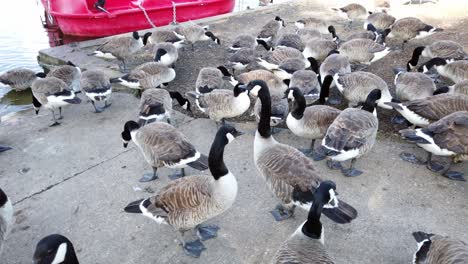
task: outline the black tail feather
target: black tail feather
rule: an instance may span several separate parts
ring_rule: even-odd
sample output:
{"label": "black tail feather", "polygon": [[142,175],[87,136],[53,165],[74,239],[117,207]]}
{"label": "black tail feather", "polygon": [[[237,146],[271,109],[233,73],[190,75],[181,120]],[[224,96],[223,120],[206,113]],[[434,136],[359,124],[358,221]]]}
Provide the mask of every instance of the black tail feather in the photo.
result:
{"label": "black tail feather", "polygon": [[205,155],[201,154],[200,158],[193,162],[188,163],[189,166],[195,169],[200,170],[204,170],[208,169],[208,157]]}
{"label": "black tail feather", "polygon": [[350,205],[346,203],[339,199],[339,203],[337,208],[323,208],[323,209],[322,213],[328,217],[330,219],[335,222],[340,224],[344,224],[349,223],[356,218],[358,214],[357,210]]}
{"label": "black tail feather", "polygon": [[141,199],[130,203],[124,208],[124,211],[128,213],[136,213],[140,214],[143,212],[140,210],[140,206],[141,202],[145,199]]}

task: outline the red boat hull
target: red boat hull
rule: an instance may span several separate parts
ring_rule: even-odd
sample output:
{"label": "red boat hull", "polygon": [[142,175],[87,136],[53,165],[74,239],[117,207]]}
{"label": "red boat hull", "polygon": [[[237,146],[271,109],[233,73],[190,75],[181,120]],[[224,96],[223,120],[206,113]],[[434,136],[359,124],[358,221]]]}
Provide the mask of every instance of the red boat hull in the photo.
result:
{"label": "red boat hull", "polygon": [[[143,12],[138,6],[139,1],[119,0],[108,0],[104,7],[109,13],[102,12],[94,7],[95,0],[42,0],[46,11],[53,17],[54,21],[63,33],[68,35],[88,37],[102,37],[151,28],[151,27]],[[228,13],[232,11],[235,4],[235,0],[173,0],[176,5],[176,16],[177,22],[181,22]],[[146,11],[152,22],[157,26],[162,26],[167,25],[173,21],[173,10],[172,1],[168,0],[144,0],[141,4]],[[50,2],[50,10],[48,7],[47,2]]]}

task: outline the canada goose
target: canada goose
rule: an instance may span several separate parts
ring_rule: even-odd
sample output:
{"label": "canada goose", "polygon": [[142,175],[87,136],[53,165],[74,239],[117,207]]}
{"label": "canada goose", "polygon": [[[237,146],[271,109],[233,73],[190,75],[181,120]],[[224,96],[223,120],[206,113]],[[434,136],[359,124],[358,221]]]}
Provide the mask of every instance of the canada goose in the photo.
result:
{"label": "canada goose", "polygon": [[278,65],[278,68],[274,69],[272,69],[272,72],[278,77],[283,80],[291,78],[293,73],[300,70],[305,70],[306,66],[303,59],[301,58],[292,58],[284,60]]}
{"label": "canada goose", "polygon": [[[161,189],[158,194],[149,198],[133,202],[126,206],[124,210],[129,213],[137,213],[148,217],[160,224],[167,224],[180,232],[182,245],[185,252],[188,256],[198,257],[205,248],[201,241],[216,237],[219,227],[214,225],[203,225],[204,222],[223,213],[231,207],[235,200],[237,195],[237,182],[235,176],[229,171],[224,162],[223,158],[225,146],[243,133],[230,126],[222,126],[217,132],[210,151],[208,161],[209,166],[212,176],[206,175],[198,175],[188,176],[177,180],[170,183]],[[198,238],[191,232],[191,236],[187,236],[187,231],[196,231]]]}
{"label": "canada goose", "polygon": [[207,170],[207,157],[197,151],[193,145],[189,142],[187,138],[172,125],[160,122],[151,123],[142,127],[135,121],[127,121],[124,126],[124,130],[121,135],[125,149],[131,139],[138,146],[147,162],[153,167],[153,173],[145,173],[139,181],[146,182],[154,180],[158,178],[157,173],[157,169],[161,167],[176,168],[181,168],[181,173],[169,175],[169,178],[173,179],[185,176],[184,168],[188,166],[198,170]]}
{"label": "canada goose", "polygon": [[285,23],[283,19],[282,19],[278,16],[276,16],[275,19],[270,21],[262,27],[258,35],[257,34],[257,39],[263,40],[264,41],[268,43],[269,42],[273,41],[273,40],[277,35],[281,29],[281,28],[285,27]]}
{"label": "canada goose", "polygon": [[364,29],[366,30],[368,29],[368,25],[371,24],[378,30],[382,31],[389,28],[395,22],[396,18],[384,12],[377,12],[373,13],[369,12],[370,13],[364,23]]}
{"label": "canada goose", "polygon": [[39,112],[39,108],[43,106],[51,111],[53,118],[53,123],[48,126],[53,126],[61,124],[57,120],[55,116],[55,110],[58,109],[59,111],[59,119],[63,118],[61,113],[62,111],[62,107],[71,104],[77,104],[81,103],[80,98],[76,96],[74,91],[68,90],[67,84],[63,81],[57,78],[53,77],[48,77],[43,79],[39,79],[33,82],[31,88],[33,96],[33,104],[36,114],[40,113]]}
{"label": "canada goose", "polygon": [[434,42],[427,46],[420,46],[414,49],[412,56],[412,58],[408,61],[407,66],[407,70],[409,71],[417,67],[420,55],[421,56],[429,58],[434,58],[439,57],[445,59],[464,59],[466,55],[463,46],[462,46],[456,42],[448,40],[440,40]]}
{"label": "canada goose", "polygon": [[[110,98],[112,92],[112,88],[109,79],[105,73],[101,71],[97,70],[88,70],[83,73],[81,77],[81,88],[86,95],[91,101],[96,113],[102,112],[104,108],[108,108],[111,104],[107,102]],[[104,101],[104,107],[102,108],[97,107],[96,104],[97,101]]]}
{"label": "canada goose", "polygon": [[0,83],[10,86],[13,90],[20,91],[25,90],[31,87],[32,83],[38,78],[44,78],[45,74],[41,72],[36,74],[33,70],[19,68],[15,68],[5,72],[0,75]]}
{"label": "canada goose", "polygon": [[267,83],[268,88],[269,87],[270,91],[277,94],[282,95],[288,87],[286,83],[271,72],[266,70],[261,69],[259,70],[255,70],[243,73],[237,76],[237,79],[232,78],[231,83],[234,86],[239,83],[246,84],[254,80],[262,80]]}
{"label": "canada goose", "polygon": [[450,263],[468,263],[468,244],[460,240],[435,234],[430,234],[419,231],[412,234],[418,245],[418,250],[414,253],[413,263],[418,264],[427,264]]}
{"label": "canada goose", "polygon": [[55,77],[62,80],[63,81],[68,85],[69,89],[74,91],[75,92],[81,91],[80,90],[80,81],[82,73],[81,74],[81,69],[75,65],[70,61],[68,61],[66,65],[64,65],[58,66],[52,69],[47,75],[47,77]]}
{"label": "canada goose", "polygon": [[464,81],[459,82],[451,86],[446,86],[438,88],[434,93],[434,95],[442,93],[457,94],[467,95],[468,97],[468,80],[464,80]]}
{"label": "canada goose", "polygon": [[223,76],[232,76],[224,66],[219,66],[218,68],[210,67],[205,67],[201,69],[198,75],[196,82],[196,92],[200,94],[208,93],[214,90],[221,89],[224,87],[224,83]]}
{"label": "canada goose", "polygon": [[299,29],[297,32],[297,33],[305,44],[306,43],[309,41],[314,40],[326,39],[326,36],[328,36],[321,33],[321,32],[315,29],[307,28],[303,28],[305,29]]}
{"label": "canada goose", "polygon": [[395,75],[394,81],[396,97],[400,102],[427,98],[428,97],[433,95],[436,88],[434,81],[429,77],[425,74],[417,72],[408,72],[402,69],[394,69]]}
{"label": "canada goose", "polygon": [[372,63],[381,59],[390,53],[390,48],[383,45],[375,42],[369,39],[352,39],[342,44],[338,49],[339,53],[348,57],[349,61],[352,63],[359,63],[369,65]]}
{"label": "canada goose", "polygon": [[276,47],[290,47],[302,51],[304,50],[304,44],[301,38],[298,34],[292,33],[286,33],[281,35],[280,35],[275,44]]}
{"label": "canada goose", "polygon": [[434,122],[452,113],[459,111],[468,111],[468,96],[459,94],[458,95],[444,94],[428,97],[424,99],[420,99],[401,103],[391,102],[385,103],[391,106],[413,125],[421,127],[425,127]]}
{"label": "canada goose", "polygon": [[332,10],[336,11],[341,17],[346,18],[350,21],[349,22],[348,27],[351,27],[353,21],[357,19],[362,19],[366,17],[367,13],[366,8],[363,6],[357,3],[352,3],[340,8],[332,8]]}
{"label": "canada goose", "polygon": [[179,38],[183,38],[187,43],[191,44],[192,50],[193,52],[194,48],[194,43],[200,41],[206,41],[211,40],[216,43],[216,44],[221,45],[220,39],[213,34],[212,32],[207,30],[207,27],[203,27],[198,25],[188,25],[186,26],[180,26],[176,28],[174,32]]}
{"label": "canada goose", "polygon": [[243,48],[238,50],[228,58],[228,63],[231,68],[232,66],[233,74],[237,71],[242,71],[246,69],[249,64],[256,61],[256,52],[254,49],[248,48]]}
{"label": "canada goose", "polygon": [[230,50],[236,51],[241,49],[244,48],[255,49],[258,45],[262,45],[266,50],[270,50],[271,48],[265,41],[260,39],[256,39],[254,36],[247,34],[241,34],[236,37],[230,47]]}
{"label": "canada goose", "polygon": [[64,236],[57,234],[52,234],[41,239],[36,246],[33,257],[33,264],[60,264],[58,263],[67,264],[79,264],[78,258],[77,258],[74,247],[72,243],[69,239]]}
{"label": "canada goose", "polygon": [[[344,74],[351,73],[351,66],[347,57],[343,55],[335,53],[332,51],[329,55],[322,63],[319,70],[322,87],[321,90],[325,89],[329,90],[332,87],[336,86],[333,76],[337,73]],[[340,104],[341,100],[337,98],[328,98],[328,103],[336,105],[336,104]]]}
{"label": "canada goose", "polygon": [[346,38],[346,41],[349,41],[353,39],[368,39],[372,40],[376,42],[378,36],[373,32],[371,31],[366,31],[364,32],[357,32],[350,35]]}
{"label": "canada goose", "polygon": [[[369,94],[361,109],[352,108],[348,108],[342,111],[335,119],[328,129],[325,136],[322,141],[321,151],[331,159],[327,161],[328,167],[332,169],[341,169],[344,176],[353,177],[361,175],[362,171],[355,169],[354,166],[356,159],[370,151],[375,143],[378,127],[378,120],[376,114],[376,101],[381,98],[381,90],[375,88]],[[340,162],[345,161],[351,159],[350,167],[347,169],[343,168]]]}
{"label": "canada goose", "polygon": [[388,102],[392,102],[393,99],[386,82],[381,78],[375,74],[368,72],[358,71],[354,72],[345,74],[335,74],[333,78],[336,86],[345,99],[347,100],[350,107],[354,107],[360,105],[366,101],[369,94],[372,90],[377,89],[381,90],[381,94],[380,98],[376,100],[377,106],[387,109],[393,109],[384,103]]}
{"label": "canada goose", "polygon": [[309,28],[314,29],[318,31],[323,34],[328,34],[329,32],[329,27],[325,21],[318,19],[314,17],[307,17],[309,18],[305,18],[298,20],[294,23],[298,30],[304,29],[305,28]]}
{"label": "canada goose", "polygon": [[291,77],[289,87],[292,88],[294,87],[299,89],[304,96],[306,100],[307,105],[311,104],[317,100],[320,94],[321,88],[320,84],[318,80],[318,75],[314,71],[308,70],[300,70],[293,73]]}
{"label": "canada goose", "polygon": [[[266,82],[260,80],[250,81],[247,87],[252,95],[258,97],[262,104],[260,118],[254,141],[254,161],[258,170],[260,175],[264,178],[269,188],[282,202],[271,213],[277,221],[281,221],[292,216],[296,205],[306,210],[309,210],[313,197],[313,192],[322,181],[318,173],[315,169],[312,160],[296,149],[288,145],[282,144],[276,141],[271,135],[270,119],[271,115],[271,107],[270,92]],[[356,210],[340,200],[338,204],[329,204],[324,212],[329,218],[338,223],[347,223],[358,216]]]}
{"label": "canada goose", "polygon": [[323,105],[315,105],[306,107],[306,99],[299,88],[294,87],[287,89],[284,96],[293,102],[293,107],[291,111],[287,116],[286,123],[289,129],[297,136],[312,139],[310,148],[303,151],[302,152],[307,155],[313,155],[314,160],[318,161],[324,158],[324,156],[314,150],[315,141],[324,137],[328,128],[333,121],[339,114],[341,111],[332,107]]}
{"label": "canada goose", "polygon": [[[405,129],[399,131],[402,137],[410,141],[414,142],[420,147],[424,149],[428,152],[427,167],[434,171],[440,171],[439,165],[431,162],[431,155],[444,156],[460,156],[468,154],[468,111],[459,111],[448,115],[433,123],[429,124],[426,128],[412,129]],[[460,180],[464,181],[463,173],[452,171],[448,171],[449,168],[445,168],[442,172],[444,176],[454,180]],[[416,159],[413,154],[400,155],[403,160],[411,162]]]}
{"label": "canada goose", "polygon": [[337,44],[335,41],[329,40],[314,39],[309,41],[306,44],[303,52],[303,56],[307,58],[312,57],[316,59],[317,61],[321,61],[325,60],[325,59],[332,50],[336,50],[337,48]]}
{"label": "canada goose", "polygon": [[[285,120],[288,114],[289,108],[288,100],[282,97],[282,95],[273,93],[275,94],[271,94],[271,110],[270,125],[272,128],[272,134],[279,132],[276,128],[279,125]],[[257,124],[260,120],[261,106],[261,102],[258,98],[255,103],[253,112],[254,112],[255,117]]]}
{"label": "canada goose", "polygon": [[110,83],[119,83],[127,87],[135,89],[146,89],[153,88],[166,85],[170,82],[175,78],[176,74],[175,70],[161,63],[157,62],[147,62],[133,69],[130,73],[118,78],[114,78],[110,79]]}
{"label": "canada goose", "polygon": [[390,28],[390,32],[387,36],[390,38],[394,38],[403,40],[402,49],[404,48],[404,44],[410,40],[414,38],[422,38],[431,35],[436,32],[443,29],[436,28],[423,22],[419,19],[414,17],[406,17],[397,20]]}
{"label": "canada goose", "polygon": [[433,58],[427,62],[419,67],[417,71],[426,73],[434,66],[437,71],[439,75],[449,79],[455,83],[457,83],[468,79],[468,60],[464,60],[454,61],[453,59]]}
{"label": "canada goose", "polygon": [[156,50],[155,59],[156,60],[153,61],[162,63],[163,65],[170,66],[174,65],[178,58],[178,51],[176,47],[171,43],[165,42],[161,43],[156,44],[154,49]]}
{"label": "canada goose", "polygon": [[243,114],[250,106],[250,99],[248,93],[248,91],[240,87],[240,84],[237,84],[234,88],[234,90],[220,89],[214,90],[210,93],[202,94],[190,92],[187,94],[195,98],[196,104],[201,112],[206,113],[209,117],[211,119],[218,123],[220,121],[224,124],[226,118],[231,118],[239,116]]}
{"label": "canada goose", "polygon": [[14,222],[13,215],[14,212],[13,207],[11,201],[1,188],[0,189],[0,256],[2,252],[3,245],[11,229]]}
{"label": "canada goose", "polygon": [[127,36],[112,38],[99,47],[96,51],[90,54],[100,58],[111,59],[117,59],[121,61],[122,65],[121,70],[126,71],[126,66],[125,61],[128,56],[139,49],[144,46],[142,40],[137,32],[133,32],[132,36]]}
{"label": "canada goose", "polygon": [[153,44],[158,43],[167,42],[171,43],[178,49],[182,47],[184,43],[185,37],[175,34],[174,31],[164,30],[157,30],[157,31],[145,33],[143,39],[143,44],[145,45],[153,43]]}
{"label": "canada goose", "polygon": [[322,211],[327,204],[334,204],[339,203],[335,195],[336,185],[333,181],[322,181],[313,193],[313,202],[309,212],[307,220],[301,224],[291,236],[283,243],[275,254],[271,263],[276,264],[281,264],[300,263],[304,264],[309,263],[333,264],[334,262],[332,258],[328,255],[324,246],[324,229],[320,220]]}
{"label": "canada goose", "polygon": [[280,47],[268,53],[265,59],[263,58],[258,58],[258,64],[268,70],[278,69],[279,64],[284,61],[288,59],[295,59],[293,58],[301,59],[304,63],[306,68],[310,67],[310,61],[304,57],[302,53],[298,50],[290,47]]}
{"label": "canada goose", "polygon": [[178,92],[170,92],[164,89],[151,88],[144,91],[141,96],[139,108],[139,125],[142,126],[148,123],[152,123],[154,121],[161,121],[165,118],[169,124],[171,123],[170,118],[172,114],[172,99],[176,99],[181,107],[187,111],[191,111],[190,102],[185,98]]}

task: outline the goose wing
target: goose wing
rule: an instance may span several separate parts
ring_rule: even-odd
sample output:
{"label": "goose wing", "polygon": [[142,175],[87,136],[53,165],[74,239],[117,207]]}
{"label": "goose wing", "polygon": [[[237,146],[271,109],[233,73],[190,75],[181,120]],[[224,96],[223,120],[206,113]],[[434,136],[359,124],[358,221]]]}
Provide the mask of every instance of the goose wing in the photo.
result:
{"label": "goose wing", "polygon": [[405,106],[410,110],[421,116],[430,120],[435,121],[440,119],[452,113],[459,111],[468,111],[468,96],[458,95],[442,94],[424,99],[416,100],[404,103]]}
{"label": "goose wing", "polygon": [[436,122],[429,125],[426,129],[432,133],[434,141],[439,147],[450,150],[459,154],[468,153],[468,111],[460,111],[447,116]]}

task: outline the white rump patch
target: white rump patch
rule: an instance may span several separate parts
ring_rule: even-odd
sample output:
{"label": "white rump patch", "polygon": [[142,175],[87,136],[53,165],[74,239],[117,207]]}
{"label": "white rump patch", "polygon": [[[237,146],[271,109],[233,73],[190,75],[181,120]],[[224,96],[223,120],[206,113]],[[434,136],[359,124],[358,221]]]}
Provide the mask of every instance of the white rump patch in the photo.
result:
{"label": "white rump patch", "polygon": [[198,151],[197,151],[194,156],[185,159],[181,159],[178,163],[170,164],[172,165],[165,164],[166,167],[171,168],[184,168],[188,165],[187,164],[195,161],[199,159],[201,155]]}
{"label": "white rump patch", "polygon": [[258,40],[262,40],[268,43],[271,39],[273,37],[269,36],[271,37],[263,38],[257,38]]}
{"label": "white rump patch", "polygon": [[175,31],[172,32],[180,39],[185,39],[185,36],[179,34]]}
{"label": "white rump patch", "polygon": [[103,100],[106,100],[107,98],[111,93],[112,92],[111,89],[106,90],[105,92],[101,93],[91,93],[85,92],[85,95],[90,99],[94,101],[96,101],[95,97],[103,97]]}
{"label": "white rump patch", "polygon": [[100,58],[109,59],[116,59],[116,57],[111,53],[105,53],[101,51],[95,51],[94,50],[93,55]]}
{"label": "white rump patch", "polygon": [[66,243],[62,243],[58,248],[54,258],[51,264],[59,264],[64,262],[67,251],[67,245]]}
{"label": "white rump patch", "polygon": [[195,101],[196,104],[200,111],[204,113],[206,112],[205,108],[201,107],[198,97]]}
{"label": "white rump patch", "polygon": [[143,215],[151,219],[152,219],[159,224],[167,224],[165,218],[158,215],[154,215],[147,210],[148,209],[144,207],[143,204],[145,200],[144,200],[140,203],[139,207]]}
{"label": "white rump patch", "polygon": [[432,28],[431,30],[427,31],[420,31],[415,38],[417,39],[426,37],[435,33],[436,28]]}
{"label": "white rump patch", "polygon": [[164,112],[164,114],[156,115],[158,114],[147,116],[139,116],[139,118],[147,121],[148,120],[157,119],[155,120],[159,122],[164,120],[167,116]]}
{"label": "white rump patch", "polygon": [[238,71],[244,70],[247,66],[246,64],[243,64],[239,62],[233,62],[232,65],[233,68]]}
{"label": "white rump patch", "polygon": [[258,64],[268,70],[278,69],[278,65],[270,63],[265,60],[261,58],[258,58],[259,60]]}
{"label": "white rump patch", "polygon": [[182,48],[183,46],[184,48],[184,40],[179,40],[181,41],[174,42],[173,45],[178,49]]}
{"label": "white rump patch", "polygon": [[421,131],[421,129],[417,129],[416,131],[416,135],[426,140],[431,143],[429,144],[416,144],[427,151],[439,156],[448,156],[455,155],[456,153],[447,149],[443,149],[436,144],[435,143],[433,138],[426,134]]}
{"label": "white rump patch", "polygon": [[337,161],[345,161],[354,158],[359,155],[360,151],[359,149],[350,149],[352,150],[345,151],[343,150],[339,152],[341,153],[335,156],[332,156],[331,159]]}
{"label": "white rump patch", "polygon": [[373,60],[372,58],[371,63],[379,60],[386,56],[386,55],[390,53],[390,49],[391,48],[387,47],[385,49],[379,52],[372,53],[374,54]]}
{"label": "white rump patch", "polygon": [[125,80],[121,78],[118,79],[121,81],[120,84],[127,87],[134,89],[136,89],[140,87],[140,85],[139,81],[137,82],[132,82]]}
{"label": "white rump patch", "polygon": [[185,110],[189,109],[188,108],[188,102],[186,101],[181,107]]}
{"label": "white rump patch", "polygon": [[403,104],[399,104],[402,108],[402,110],[395,108],[401,115],[411,123],[417,126],[425,127],[425,126],[429,125],[429,120],[420,116],[409,109],[404,105]]}

